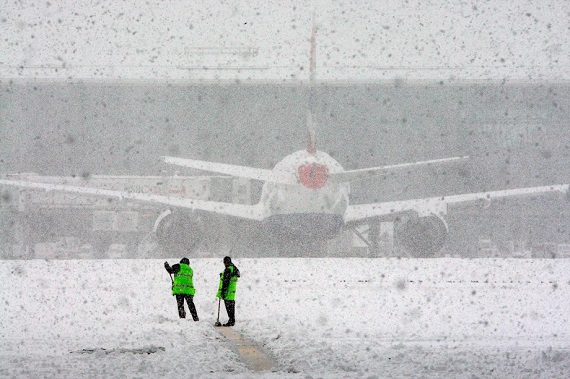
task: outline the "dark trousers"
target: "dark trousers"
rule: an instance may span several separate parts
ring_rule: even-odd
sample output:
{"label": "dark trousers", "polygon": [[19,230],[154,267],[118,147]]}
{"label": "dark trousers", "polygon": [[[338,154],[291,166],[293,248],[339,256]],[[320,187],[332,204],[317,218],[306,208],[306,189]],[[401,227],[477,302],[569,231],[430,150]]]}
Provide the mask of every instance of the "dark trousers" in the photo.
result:
{"label": "dark trousers", "polygon": [[225,307],[228,315],[229,321],[227,322],[231,324],[235,323],[235,300],[224,300]]}
{"label": "dark trousers", "polygon": [[180,318],[185,318],[186,314],[184,307],[184,300],[186,299],[187,304],[194,321],[198,321],[198,317],[195,305],[193,301],[193,295],[181,294],[175,294],[178,307],[178,311]]}

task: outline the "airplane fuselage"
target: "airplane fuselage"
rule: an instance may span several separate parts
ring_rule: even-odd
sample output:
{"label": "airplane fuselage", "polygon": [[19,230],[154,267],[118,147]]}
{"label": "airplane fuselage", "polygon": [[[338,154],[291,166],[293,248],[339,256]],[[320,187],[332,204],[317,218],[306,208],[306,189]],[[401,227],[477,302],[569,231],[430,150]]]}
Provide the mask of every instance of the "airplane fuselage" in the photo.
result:
{"label": "airplane fuselage", "polygon": [[333,158],[325,152],[319,151],[311,154],[305,150],[301,150],[286,157],[275,166],[274,171],[284,173],[294,178],[290,184],[267,182],[263,185],[260,205],[264,210],[265,217],[264,221],[276,232],[288,232],[293,235],[306,236],[336,236],[344,224],[343,217],[349,203],[350,186],[348,182],[338,182],[329,180],[328,174],[343,171],[342,166]]}

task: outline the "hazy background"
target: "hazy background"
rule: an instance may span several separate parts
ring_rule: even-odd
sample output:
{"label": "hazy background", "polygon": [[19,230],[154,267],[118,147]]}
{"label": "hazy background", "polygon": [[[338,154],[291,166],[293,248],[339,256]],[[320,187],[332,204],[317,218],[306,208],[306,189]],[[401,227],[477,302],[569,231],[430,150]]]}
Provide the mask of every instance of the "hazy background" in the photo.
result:
{"label": "hazy background", "polygon": [[[3,124],[0,149],[4,172],[33,172],[43,175],[153,175],[196,172],[163,163],[159,157],[169,155],[265,168],[271,168],[287,154],[306,147],[307,86],[275,83],[257,84],[228,84],[106,83],[49,81],[37,83],[15,82],[2,85],[0,119]],[[367,180],[353,186],[355,201],[364,202],[398,199],[460,191],[473,191],[568,182],[570,84],[562,83],[444,83],[424,82],[349,84],[322,83],[318,85],[315,109],[318,147],[332,155],[347,169],[352,169],[457,156],[470,156],[470,161],[464,165],[423,170]]]}

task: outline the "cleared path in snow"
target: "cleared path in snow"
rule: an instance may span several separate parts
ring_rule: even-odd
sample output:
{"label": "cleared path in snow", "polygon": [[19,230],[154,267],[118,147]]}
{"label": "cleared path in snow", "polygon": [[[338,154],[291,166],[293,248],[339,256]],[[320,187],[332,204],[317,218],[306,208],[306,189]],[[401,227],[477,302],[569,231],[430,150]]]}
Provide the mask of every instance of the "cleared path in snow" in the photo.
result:
{"label": "cleared path in snow", "polygon": [[230,327],[215,327],[216,330],[234,344],[239,355],[247,366],[254,371],[269,371],[275,367],[275,363],[265,354],[261,350],[257,348],[253,342],[247,339]]}

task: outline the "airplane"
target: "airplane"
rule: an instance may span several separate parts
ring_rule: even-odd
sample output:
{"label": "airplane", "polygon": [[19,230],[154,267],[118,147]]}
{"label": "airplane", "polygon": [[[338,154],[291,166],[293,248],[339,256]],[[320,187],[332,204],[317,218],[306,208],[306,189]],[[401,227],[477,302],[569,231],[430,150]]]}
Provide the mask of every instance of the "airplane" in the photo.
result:
{"label": "airplane", "polygon": [[553,192],[568,193],[569,185],[565,184],[513,189],[406,200],[354,205],[350,203],[350,182],[399,171],[445,164],[457,164],[466,161],[470,157],[455,157],[345,171],[339,162],[325,152],[317,149],[311,113],[308,112],[307,122],[310,127],[307,148],[288,155],[275,165],[273,170],[167,156],[163,157],[164,163],[230,176],[264,181],[259,202],[252,205],[185,198],[175,195],[161,195],[64,184],[57,184],[34,181],[0,179],[0,185],[100,196],[110,198],[141,201],[169,206],[156,220],[153,230],[164,246],[173,235],[184,236],[184,246],[195,246],[201,242],[202,227],[199,214],[194,212],[175,212],[181,209],[224,215],[258,222],[272,232],[293,240],[318,240],[335,238],[344,230],[352,230],[357,234],[356,227],[373,219],[396,220],[403,219],[394,235],[413,256],[432,256],[444,246],[448,232],[445,216],[449,205],[458,203],[480,201],[488,202],[501,197],[526,196]]}
{"label": "airplane", "polygon": [[[155,221],[153,231],[161,241],[165,242],[174,235],[183,235],[188,246],[195,246],[202,236],[198,211],[250,220],[260,223],[274,233],[295,240],[329,239],[339,235],[344,230],[352,230],[357,233],[356,226],[374,219],[400,220],[395,236],[405,248],[416,256],[432,256],[444,246],[448,233],[448,226],[444,217],[450,204],[479,201],[487,202],[497,198],[536,195],[554,192],[568,193],[570,184],[560,184],[425,198],[354,205],[350,203],[350,182],[399,171],[445,164],[460,164],[470,158],[463,156],[351,170],[345,170],[338,161],[325,152],[317,149],[315,123],[313,118],[314,86],[311,86],[306,122],[307,130],[307,147],[286,156],[271,169],[267,169],[167,156],[163,157],[165,163],[229,176],[261,181],[263,185],[259,202],[253,205],[184,198],[177,196],[114,190],[85,186],[45,183],[34,181],[0,179],[0,185],[67,192],[154,203],[169,206]],[[314,84],[316,65],[316,50],[315,45],[316,27],[313,26],[311,41],[310,81]],[[182,208],[193,212],[176,212]]]}

